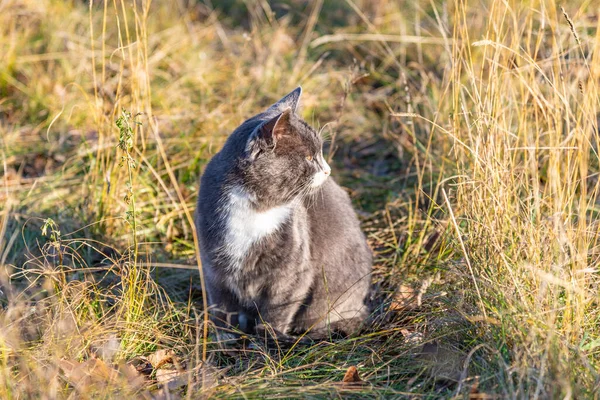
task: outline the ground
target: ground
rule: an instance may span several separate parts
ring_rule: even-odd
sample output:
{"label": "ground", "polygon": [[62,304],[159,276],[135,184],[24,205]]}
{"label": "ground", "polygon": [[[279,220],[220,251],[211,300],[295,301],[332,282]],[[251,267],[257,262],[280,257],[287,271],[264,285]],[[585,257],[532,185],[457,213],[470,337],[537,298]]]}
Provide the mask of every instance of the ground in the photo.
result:
{"label": "ground", "polygon": [[[109,1],[7,0],[0,7],[0,398],[200,398],[348,398],[590,398],[598,395],[600,334],[598,326],[598,80],[600,73],[598,11],[590,2],[572,1],[559,6],[553,2],[336,0],[226,1]],[[248,337],[234,349],[217,342],[205,317],[193,215],[200,174],[234,127],[299,85],[303,87],[301,115],[327,138],[326,150],[335,178],[350,194],[374,254],[375,307],[369,327],[357,337],[310,343],[266,343],[263,337]]]}

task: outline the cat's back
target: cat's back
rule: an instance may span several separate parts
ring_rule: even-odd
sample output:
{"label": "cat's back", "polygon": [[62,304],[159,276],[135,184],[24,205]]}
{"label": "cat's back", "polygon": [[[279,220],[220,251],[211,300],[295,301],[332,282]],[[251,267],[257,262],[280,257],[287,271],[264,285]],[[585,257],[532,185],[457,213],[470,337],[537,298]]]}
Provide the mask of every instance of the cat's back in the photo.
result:
{"label": "cat's back", "polygon": [[236,141],[231,141],[233,133],[228,139],[223,147],[218,153],[214,155],[206,166],[200,180],[200,186],[198,195],[195,219],[196,225],[198,232],[201,249],[205,252],[219,244],[218,238],[222,235],[224,220],[221,216],[225,199],[227,181],[235,162],[234,156]]}
{"label": "cat's back", "polygon": [[198,198],[196,214],[196,218],[198,226],[201,230],[209,228],[206,224],[217,211],[217,205],[224,189],[223,187],[227,173],[229,164],[223,154],[223,149],[219,153],[215,154],[206,166],[204,172],[201,177]]}

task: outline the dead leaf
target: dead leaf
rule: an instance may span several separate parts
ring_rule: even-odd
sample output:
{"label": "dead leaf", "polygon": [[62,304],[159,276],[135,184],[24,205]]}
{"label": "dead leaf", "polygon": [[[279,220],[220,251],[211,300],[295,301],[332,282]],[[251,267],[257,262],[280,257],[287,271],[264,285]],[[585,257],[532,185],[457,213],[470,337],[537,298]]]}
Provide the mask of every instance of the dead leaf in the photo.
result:
{"label": "dead leaf", "polygon": [[138,372],[134,366],[126,364],[113,368],[100,359],[94,358],[84,362],[80,362],[64,359],[59,362],[60,369],[62,370],[65,380],[80,392],[84,392],[88,391],[92,388],[104,388],[108,386],[117,386],[126,387],[133,390],[137,390],[145,385],[147,380]]}
{"label": "dead leaf", "polygon": [[469,394],[468,400],[477,400],[482,399],[486,400],[497,399],[501,397],[502,396],[484,393],[481,393],[477,392],[479,393],[475,393]]}
{"label": "dead leaf", "polygon": [[479,390],[479,376],[475,376],[472,384],[470,390],[470,395],[475,395],[480,393]]}
{"label": "dead leaf", "polygon": [[168,349],[160,349],[146,357],[149,362],[151,363],[155,370],[160,368],[166,364],[172,364],[176,362],[175,354],[172,350]]}
{"label": "dead leaf", "polygon": [[161,349],[147,357],[148,361],[152,364],[156,380],[161,386],[163,391],[169,394],[169,391],[177,389],[188,384],[188,374],[177,358],[174,351],[169,349]]}
{"label": "dead leaf", "polygon": [[469,400],[490,399],[496,399],[500,398],[500,396],[486,393],[480,391],[479,389],[479,385],[480,381],[479,376],[474,376],[471,385],[468,398]]}
{"label": "dead leaf", "polygon": [[167,388],[169,391],[177,389],[188,384],[188,374],[184,371],[179,371],[175,369],[160,369],[156,371],[156,380],[163,388]]}
{"label": "dead leaf", "polygon": [[79,390],[84,390],[91,386],[106,386],[107,384],[116,380],[118,376],[118,371],[108,366],[101,359],[91,359],[82,363],[75,361],[63,359],[59,363],[59,365],[62,370],[67,381]]}
{"label": "dead leaf", "polygon": [[127,385],[128,387],[136,390],[141,388],[147,384],[149,380],[147,376],[138,371],[137,368],[130,364],[124,364],[120,366],[119,370],[122,374],[124,379],[126,379]]}
{"label": "dead leaf", "polygon": [[418,292],[410,286],[400,285],[397,290],[393,299],[390,305],[390,310],[395,311],[404,310],[414,308],[417,306],[417,302]]}
{"label": "dead leaf", "polygon": [[342,381],[342,382],[347,383],[358,383],[363,382],[359,376],[357,367],[355,366],[350,366],[347,371]]}
{"label": "dead leaf", "polygon": [[438,243],[438,241],[441,236],[440,232],[436,231],[434,231],[426,240],[423,246],[424,249],[429,252],[433,252],[432,251]]}
{"label": "dead leaf", "polygon": [[356,366],[350,366],[347,370],[342,381],[338,385],[344,388],[349,389],[357,389],[357,388],[368,384],[368,382],[362,380],[358,374],[358,370]]}

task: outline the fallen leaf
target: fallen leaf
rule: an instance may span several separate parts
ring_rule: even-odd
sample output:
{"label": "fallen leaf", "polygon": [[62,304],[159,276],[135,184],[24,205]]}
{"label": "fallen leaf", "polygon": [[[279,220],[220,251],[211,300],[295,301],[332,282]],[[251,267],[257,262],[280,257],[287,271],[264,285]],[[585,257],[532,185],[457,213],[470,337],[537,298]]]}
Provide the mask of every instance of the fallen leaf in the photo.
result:
{"label": "fallen leaf", "polygon": [[154,376],[156,380],[160,385],[163,391],[168,394],[171,390],[175,390],[188,384],[188,374],[177,358],[174,351],[169,349],[161,349],[146,357],[153,367]]}
{"label": "fallen leaf", "polygon": [[79,390],[85,390],[91,386],[104,386],[111,382],[114,382],[118,375],[118,371],[108,366],[101,359],[91,359],[82,363],[75,361],[63,359],[58,363],[63,372],[65,379],[71,384]]}
{"label": "fallen leaf", "polygon": [[475,376],[472,384],[470,390],[470,395],[476,395],[480,393],[479,390],[479,376]]}
{"label": "fallen leaf", "polygon": [[342,381],[342,382],[338,384],[345,388],[356,389],[361,386],[369,384],[362,380],[359,375],[358,370],[356,366],[350,366],[347,370]]}
{"label": "fallen leaf", "polygon": [[174,390],[186,385],[187,385],[188,381],[188,374],[184,371],[179,371],[175,369],[160,369],[156,371],[156,381],[164,388],[168,390]]}
{"label": "fallen leaf", "polygon": [[435,231],[427,238],[423,246],[424,249],[429,252],[433,252],[432,251],[438,243],[438,241],[441,236],[440,232],[436,231]]}
{"label": "fallen leaf", "polygon": [[490,394],[482,392],[479,389],[479,382],[480,384],[479,376],[474,376],[471,385],[468,397],[469,400],[490,399],[497,399],[501,397],[502,396]]}
{"label": "fallen leaf", "polygon": [[147,359],[152,365],[155,370],[160,368],[166,364],[172,364],[176,362],[175,354],[172,350],[168,349],[160,349],[146,357]]}
{"label": "fallen leaf", "polygon": [[137,368],[130,364],[123,364],[119,367],[119,371],[122,373],[124,380],[126,378],[127,386],[132,389],[137,389],[141,388],[146,385],[149,380],[147,376],[137,370]]}
{"label": "fallen leaf", "polygon": [[93,358],[84,362],[79,362],[66,359],[60,360],[59,365],[65,380],[80,392],[86,392],[93,388],[105,388],[109,386],[118,386],[131,389],[136,390],[142,387],[146,384],[147,379],[139,373],[133,365],[125,364],[115,367],[110,366],[100,359]]}
{"label": "fallen leaf", "polygon": [[355,366],[350,366],[346,372],[342,382],[347,383],[359,383],[363,382],[359,376],[357,367]]}
{"label": "fallen leaf", "polygon": [[418,292],[410,286],[400,285],[397,290],[393,299],[390,305],[390,310],[396,311],[414,308],[417,306],[417,302]]}

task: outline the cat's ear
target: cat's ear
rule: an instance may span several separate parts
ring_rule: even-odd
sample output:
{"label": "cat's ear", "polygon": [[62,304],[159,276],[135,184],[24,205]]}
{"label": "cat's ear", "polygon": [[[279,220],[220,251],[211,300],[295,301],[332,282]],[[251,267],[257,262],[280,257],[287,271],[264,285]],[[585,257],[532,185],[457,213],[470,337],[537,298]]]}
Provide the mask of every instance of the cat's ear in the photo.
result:
{"label": "cat's ear", "polygon": [[260,126],[259,131],[259,136],[263,139],[270,143],[276,143],[285,133],[289,131],[290,125],[290,117],[292,113],[292,108],[287,107],[283,112],[264,123]]}
{"label": "cat's ear", "polygon": [[295,113],[298,108],[299,102],[302,92],[302,88],[299,86],[291,92],[283,97],[277,102],[268,108],[267,114],[278,114],[289,108]]}
{"label": "cat's ear", "polygon": [[269,120],[260,125],[252,135],[247,144],[246,150],[250,160],[256,159],[261,152],[271,149],[276,145],[277,141],[283,137],[290,129],[290,119],[292,112],[292,108],[287,108],[282,112]]}

